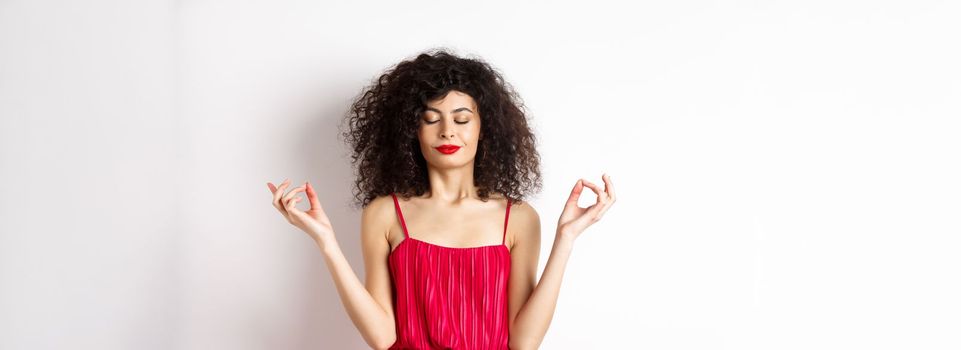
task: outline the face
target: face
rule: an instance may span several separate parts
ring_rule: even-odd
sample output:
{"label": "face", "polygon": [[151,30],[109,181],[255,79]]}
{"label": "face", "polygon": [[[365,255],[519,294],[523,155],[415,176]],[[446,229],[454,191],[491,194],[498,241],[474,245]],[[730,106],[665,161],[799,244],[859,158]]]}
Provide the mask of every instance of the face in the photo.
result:
{"label": "face", "polygon": [[[447,95],[437,100],[428,102],[425,111],[420,117],[420,124],[418,135],[421,150],[428,164],[440,168],[450,168],[459,167],[472,163],[476,155],[481,128],[479,111],[473,98],[467,94],[456,90],[451,90]],[[447,145],[459,146],[446,149],[442,147]]]}

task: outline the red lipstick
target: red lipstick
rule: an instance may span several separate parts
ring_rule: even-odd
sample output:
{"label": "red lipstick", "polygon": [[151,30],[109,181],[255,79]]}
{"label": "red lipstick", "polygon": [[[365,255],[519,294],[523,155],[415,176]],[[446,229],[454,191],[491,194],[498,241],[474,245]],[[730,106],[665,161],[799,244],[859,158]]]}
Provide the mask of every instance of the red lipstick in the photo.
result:
{"label": "red lipstick", "polygon": [[443,145],[435,148],[442,153],[447,154],[451,154],[457,151],[460,147],[455,145]]}

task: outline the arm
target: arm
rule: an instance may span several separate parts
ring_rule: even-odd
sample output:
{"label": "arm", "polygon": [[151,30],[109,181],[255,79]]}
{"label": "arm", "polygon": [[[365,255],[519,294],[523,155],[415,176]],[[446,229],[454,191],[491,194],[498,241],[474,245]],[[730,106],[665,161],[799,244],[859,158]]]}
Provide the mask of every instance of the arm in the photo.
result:
{"label": "arm", "polygon": [[[323,254],[327,265],[346,311],[368,345],[376,349],[386,349],[394,343],[396,335],[392,305],[392,290],[387,259],[390,248],[387,238],[393,213],[390,207],[384,205],[389,200],[382,196],[375,199],[364,208],[362,215],[361,236],[366,269],[367,286],[362,285],[344,256],[337,241],[331,224],[320,203],[314,188],[309,183],[285,192],[290,183],[288,178],[278,187],[268,181],[267,185],[273,196],[273,204],[288,222],[301,229],[313,239]],[[295,194],[299,192],[305,192],[310,204],[310,209],[304,212],[295,206],[302,199]]]}
{"label": "arm", "polygon": [[[552,249],[540,281],[534,285],[532,276],[536,271],[540,239],[539,223],[524,226],[525,230],[518,230],[512,255],[512,278],[510,315],[512,315],[510,323],[510,348],[514,350],[537,349],[545,336],[553,317],[565,268],[573,246],[573,238],[560,234],[556,235]],[[514,271],[519,272],[516,281]]]}
{"label": "arm", "polygon": [[[604,175],[605,190],[601,191],[597,186],[587,181],[579,180],[573,189],[559,220],[552,249],[540,281],[536,283],[536,287],[531,288],[533,280],[532,273],[536,271],[538,252],[540,241],[540,225],[537,213],[528,205],[515,231],[515,247],[512,251],[512,266],[516,267],[519,272],[515,283],[512,269],[512,286],[510,301],[510,348],[515,350],[524,349],[537,349],[541,344],[551,322],[555,309],[564,272],[575,240],[588,226],[598,221],[615,200],[613,189],[609,176]],[[598,194],[598,202],[587,208],[581,208],[577,206],[578,199],[585,185]]]}
{"label": "arm", "polygon": [[317,240],[317,243],[323,253],[325,260],[343,304],[353,323],[369,346],[375,349],[388,349],[396,340],[395,323],[391,299],[391,284],[387,260],[390,249],[387,237],[389,219],[384,217],[383,198],[377,198],[363,210],[361,224],[361,237],[366,273],[366,288],[359,281],[342,252],[333,235],[326,241]]}

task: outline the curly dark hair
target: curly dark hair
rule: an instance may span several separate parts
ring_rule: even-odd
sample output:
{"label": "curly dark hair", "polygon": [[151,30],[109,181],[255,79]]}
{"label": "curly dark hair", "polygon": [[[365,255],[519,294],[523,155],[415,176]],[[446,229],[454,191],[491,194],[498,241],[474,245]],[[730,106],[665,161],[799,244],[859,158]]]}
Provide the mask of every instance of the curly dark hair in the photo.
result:
{"label": "curly dark hair", "polygon": [[352,149],[351,160],[356,168],[356,175],[353,204],[364,208],[375,198],[393,193],[405,198],[422,195],[430,190],[426,161],[420,150],[417,134],[421,117],[429,101],[444,97],[452,89],[471,95],[477,104],[482,121],[478,149],[474,163],[474,184],[482,201],[487,201],[494,191],[515,202],[521,202],[529,195],[541,190],[540,157],[536,150],[536,138],[529,125],[522,100],[512,86],[504,80],[500,72],[478,57],[461,58],[443,48],[434,48],[419,54],[413,59],[409,58],[388,69],[357,95],[345,119],[349,129],[341,133]]}

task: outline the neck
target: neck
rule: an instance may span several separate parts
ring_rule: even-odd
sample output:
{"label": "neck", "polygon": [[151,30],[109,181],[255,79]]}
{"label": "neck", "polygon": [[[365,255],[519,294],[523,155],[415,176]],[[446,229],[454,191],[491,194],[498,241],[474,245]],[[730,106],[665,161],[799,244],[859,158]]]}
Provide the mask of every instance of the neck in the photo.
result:
{"label": "neck", "polygon": [[477,198],[477,188],[474,184],[473,167],[473,162],[466,166],[458,168],[439,169],[433,168],[428,168],[428,173],[430,188],[427,198],[437,201],[443,204],[457,205],[466,199]]}

